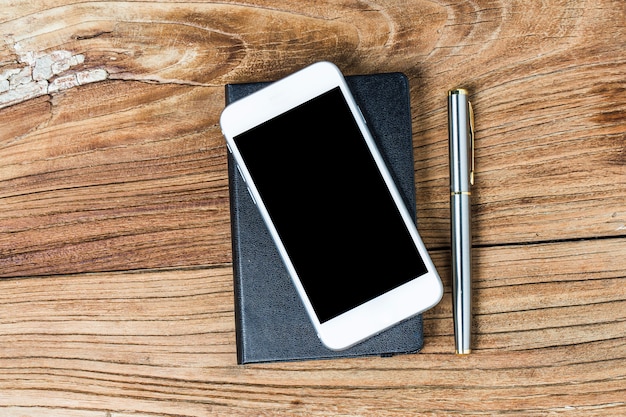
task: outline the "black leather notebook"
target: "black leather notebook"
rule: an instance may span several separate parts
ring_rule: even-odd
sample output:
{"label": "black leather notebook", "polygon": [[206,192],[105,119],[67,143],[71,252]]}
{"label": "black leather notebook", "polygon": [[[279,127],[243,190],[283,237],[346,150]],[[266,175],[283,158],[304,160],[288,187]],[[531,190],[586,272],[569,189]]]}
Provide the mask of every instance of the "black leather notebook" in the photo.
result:
{"label": "black leather notebook", "polygon": [[[395,354],[418,352],[423,344],[422,315],[409,319],[357,345],[343,351],[334,351],[325,347],[319,339],[278,253],[274,243],[229,153],[229,178],[234,277],[237,359],[239,364],[262,362],[287,361],[375,355],[390,356]],[[351,90],[386,161],[409,210],[415,216],[415,190],[409,89],[407,77],[400,73],[378,74],[346,77]],[[226,84],[226,104],[255,92],[269,83]]]}

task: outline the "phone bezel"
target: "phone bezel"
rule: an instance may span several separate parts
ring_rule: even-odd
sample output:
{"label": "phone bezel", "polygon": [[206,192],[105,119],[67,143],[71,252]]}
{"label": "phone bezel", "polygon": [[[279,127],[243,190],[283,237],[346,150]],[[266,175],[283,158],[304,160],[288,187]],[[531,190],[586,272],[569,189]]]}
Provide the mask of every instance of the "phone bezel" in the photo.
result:
{"label": "phone bezel", "polygon": [[[341,72],[334,64],[322,61],[307,67],[227,106],[220,117],[220,124],[229,149],[268,228],[310,318],[323,344],[334,350],[345,349],[437,304],[442,297],[443,288],[439,277],[413,222],[412,217],[404,204],[401,196],[372,137],[360,111]],[[274,226],[266,208],[234,140],[236,136],[295,107],[331,90],[339,86],[342,93],[376,163],[423,260],[428,272],[384,294],[330,320],[320,323]]]}

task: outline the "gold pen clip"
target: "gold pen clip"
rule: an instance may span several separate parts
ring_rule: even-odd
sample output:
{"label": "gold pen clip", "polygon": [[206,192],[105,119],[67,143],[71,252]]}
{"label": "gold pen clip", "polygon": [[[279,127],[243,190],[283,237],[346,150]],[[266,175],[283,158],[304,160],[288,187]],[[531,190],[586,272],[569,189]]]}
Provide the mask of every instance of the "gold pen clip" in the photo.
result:
{"label": "gold pen clip", "polygon": [[470,174],[470,185],[474,185],[475,160],[475,146],[474,123],[474,115],[473,108],[470,102],[468,100],[469,118],[469,122],[470,148],[471,158],[470,165],[471,163]]}

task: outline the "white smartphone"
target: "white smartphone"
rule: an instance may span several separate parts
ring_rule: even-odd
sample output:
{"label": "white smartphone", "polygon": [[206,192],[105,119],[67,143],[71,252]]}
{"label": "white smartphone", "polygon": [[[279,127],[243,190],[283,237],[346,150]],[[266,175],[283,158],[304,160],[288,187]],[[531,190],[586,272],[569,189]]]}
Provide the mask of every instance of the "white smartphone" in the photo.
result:
{"label": "white smartphone", "polygon": [[221,115],[220,124],[229,149],[265,222],[322,343],[333,351],[345,349],[437,304],[443,295],[442,283],[424,246],[412,219],[339,69],[329,62],[318,62],[227,106]]}

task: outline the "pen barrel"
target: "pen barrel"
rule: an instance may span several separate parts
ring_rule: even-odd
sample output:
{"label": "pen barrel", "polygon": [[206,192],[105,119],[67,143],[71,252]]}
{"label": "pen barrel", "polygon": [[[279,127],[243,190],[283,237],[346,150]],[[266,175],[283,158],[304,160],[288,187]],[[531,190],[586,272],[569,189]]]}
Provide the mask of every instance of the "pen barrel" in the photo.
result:
{"label": "pen barrel", "polygon": [[471,352],[471,315],[472,305],[471,282],[472,255],[471,246],[471,225],[470,194],[451,194],[451,223],[452,281],[453,310],[455,345],[456,353],[463,354]]}

